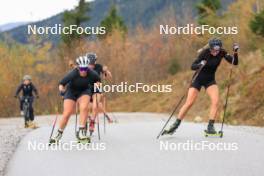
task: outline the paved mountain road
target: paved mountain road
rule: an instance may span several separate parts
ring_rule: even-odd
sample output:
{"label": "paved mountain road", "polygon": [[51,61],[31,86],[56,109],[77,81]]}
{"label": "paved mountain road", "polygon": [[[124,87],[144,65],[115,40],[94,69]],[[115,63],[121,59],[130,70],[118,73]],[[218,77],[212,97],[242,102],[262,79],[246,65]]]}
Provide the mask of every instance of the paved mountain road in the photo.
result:
{"label": "paved mountain road", "polygon": [[[119,123],[107,125],[107,129],[106,134],[103,134],[102,119],[101,122],[101,141],[98,141],[97,134],[92,138],[93,144],[93,149],[103,149],[97,146],[105,147],[105,150],[79,150],[75,148],[69,151],[63,150],[45,150],[29,151],[28,147],[29,143],[34,141],[38,144],[46,144],[49,137],[51,127],[45,126],[31,132],[23,138],[11,160],[8,165],[6,175],[9,176],[69,176],[73,175],[106,176],[173,176],[177,175],[184,176],[196,175],[207,176],[260,176],[264,174],[264,141],[263,135],[257,133],[238,129],[242,127],[228,127],[224,133],[224,138],[204,138],[203,131],[207,124],[199,124],[183,122],[178,132],[172,136],[161,137],[160,140],[155,140],[157,135],[168,115],[153,114],[149,113],[116,113]],[[211,151],[208,147],[204,150],[194,151],[188,151],[182,148],[174,149],[180,143],[185,144],[185,149],[188,144],[201,144],[202,142],[215,146],[220,143],[237,148],[237,150],[229,151],[221,151],[217,150]],[[75,141],[74,130],[74,125],[71,121],[62,139],[62,143],[67,144],[71,141]],[[161,143],[170,145],[170,150],[160,150]]]}

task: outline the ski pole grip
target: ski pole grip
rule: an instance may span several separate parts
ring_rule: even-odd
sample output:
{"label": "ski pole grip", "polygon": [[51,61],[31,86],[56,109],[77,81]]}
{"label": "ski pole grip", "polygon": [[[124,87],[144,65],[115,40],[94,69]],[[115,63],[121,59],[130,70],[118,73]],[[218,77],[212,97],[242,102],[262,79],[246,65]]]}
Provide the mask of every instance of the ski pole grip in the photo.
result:
{"label": "ski pole grip", "polygon": [[65,92],[60,91],[59,94],[60,96],[64,96],[65,94]]}

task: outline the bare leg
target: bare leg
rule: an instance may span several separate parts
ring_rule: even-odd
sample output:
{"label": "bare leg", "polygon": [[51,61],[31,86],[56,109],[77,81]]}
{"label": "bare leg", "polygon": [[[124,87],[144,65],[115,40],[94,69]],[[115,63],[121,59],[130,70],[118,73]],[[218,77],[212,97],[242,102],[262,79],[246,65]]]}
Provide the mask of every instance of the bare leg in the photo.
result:
{"label": "bare leg", "polygon": [[195,101],[199,92],[196,88],[189,88],[187,97],[186,101],[182,107],[181,108],[179,112],[178,116],[176,120],[171,126],[168,130],[164,130],[162,134],[162,135],[167,134],[173,134],[177,128],[178,128],[180,124],[182,119],[183,119],[185,115],[191,107]]}
{"label": "bare leg", "polygon": [[69,119],[73,112],[74,111],[76,102],[70,99],[65,99],[63,105],[64,106],[63,109],[63,113],[62,117],[59,122],[59,129],[63,131],[68,122]]}
{"label": "bare leg", "polygon": [[207,128],[207,133],[213,134],[217,134],[216,133],[214,126],[215,119],[217,115],[218,106],[219,100],[219,93],[217,85],[213,85],[209,87],[206,90],[206,91],[209,96],[211,100],[211,104],[209,118],[209,122]]}
{"label": "bare leg", "polygon": [[78,100],[80,112],[80,117],[79,121],[80,127],[83,127],[83,129],[86,125],[86,123],[88,115],[89,108],[88,108],[90,101],[90,96],[86,95],[82,95],[84,96],[81,96]]}
{"label": "bare leg", "polygon": [[100,94],[95,93],[94,95],[93,93],[93,110],[92,117],[93,115],[92,119],[94,119],[94,121],[97,116],[99,112],[100,100]]}
{"label": "bare leg", "polygon": [[178,119],[181,119],[182,120],[185,116],[188,111],[191,107],[195,101],[199,92],[196,88],[191,88],[193,87],[189,88],[187,97],[186,101],[182,107],[181,108],[178,115]]}
{"label": "bare leg", "polygon": [[219,92],[218,87],[217,85],[213,85],[211,86],[206,89],[206,91],[209,96],[211,100],[211,104],[210,108],[209,119],[211,120],[215,120],[217,115],[219,102]]}

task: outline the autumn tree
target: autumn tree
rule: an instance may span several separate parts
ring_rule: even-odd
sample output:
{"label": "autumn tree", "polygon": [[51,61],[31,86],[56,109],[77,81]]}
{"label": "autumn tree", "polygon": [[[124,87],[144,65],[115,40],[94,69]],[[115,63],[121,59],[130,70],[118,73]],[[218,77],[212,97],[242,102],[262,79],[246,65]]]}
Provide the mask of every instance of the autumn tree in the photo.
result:
{"label": "autumn tree", "polygon": [[[77,27],[81,26],[81,24],[90,20],[90,17],[86,14],[90,11],[90,7],[89,2],[85,2],[85,0],[80,0],[78,5],[74,10],[70,11],[65,11],[63,15],[63,23],[65,27],[69,27],[71,25],[76,25]],[[80,39],[83,35],[79,34],[75,31],[74,30],[72,34],[62,34],[62,39],[64,43],[68,46],[72,46],[70,45],[75,41]]]}
{"label": "autumn tree", "polygon": [[124,36],[127,32],[127,28],[121,16],[118,15],[117,9],[115,5],[112,5],[112,7],[110,9],[108,16],[106,16],[104,20],[101,21],[101,25],[99,26],[105,27],[106,31],[106,33],[107,34],[103,35],[103,38],[110,34],[115,30],[119,31]]}
{"label": "autumn tree", "polygon": [[198,22],[200,25],[207,24],[208,24],[208,19],[209,21],[210,16],[215,16],[218,9],[219,10],[221,8],[221,4],[220,0],[202,0],[201,2],[196,5],[196,7],[198,11]]}
{"label": "autumn tree", "polygon": [[264,11],[263,9],[260,13],[256,14],[255,14],[254,18],[250,21],[250,27],[252,31],[256,34],[261,36],[264,37]]}

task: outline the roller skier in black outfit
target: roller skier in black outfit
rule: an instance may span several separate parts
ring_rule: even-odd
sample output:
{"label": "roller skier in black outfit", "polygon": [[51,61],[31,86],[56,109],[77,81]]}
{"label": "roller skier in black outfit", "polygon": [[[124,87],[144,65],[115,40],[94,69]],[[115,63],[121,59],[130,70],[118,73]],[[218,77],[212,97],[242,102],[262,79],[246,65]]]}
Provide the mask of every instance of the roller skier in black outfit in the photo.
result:
{"label": "roller skier in black outfit", "polygon": [[93,93],[92,90],[94,85],[101,81],[99,75],[94,71],[88,68],[89,61],[86,56],[82,56],[76,59],[77,67],[72,70],[60,81],[59,86],[59,90],[64,96],[63,113],[62,117],[59,122],[59,127],[56,135],[50,139],[50,143],[57,143],[61,138],[64,130],[71,115],[74,111],[76,107],[76,102],[79,106],[80,114],[80,120],[79,124],[80,124],[79,130],[77,134],[78,141],[82,143],[90,143],[90,138],[86,134],[86,128],[85,128],[88,115],[88,108],[90,105],[90,100]]}
{"label": "roller skier in black outfit", "polygon": [[[103,92],[98,88],[93,87],[93,93],[91,101],[93,104],[92,112],[92,116],[88,117],[90,118],[89,129],[91,135],[94,131],[95,125],[95,121],[97,116],[99,112],[100,111],[104,113],[106,118],[110,124],[111,123],[113,122],[111,118],[106,114],[102,101],[103,101]],[[97,63],[97,55],[94,53],[87,53],[86,56],[89,60],[89,68],[93,70],[101,77],[103,77],[107,79],[111,79],[112,76],[110,71],[109,71],[107,67]]]}
{"label": "roller skier in black outfit", "polygon": [[214,127],[215,118],[216,118],[219,100],[219,92],[217,84],[215,78],[215,73],[223,58],[229,63],[234,65],[238,65],[238,52],[237,54],[239,48],[238,44],[234,44],[233,49],[233,56],[229,55],[226,50],[223,49],[221,40],[215,38],[209,41],[209,48],[205,49],[200,53],[198,57],[193,63],[191,67],[192,70],[197,70],[202,67],[203,67],[200,72],[197,76],[193,81],[188,91],[187,98],[185,104],[181,108],[179,112],[176,120],[168,130],[163,131],[162,135],[169,134],[173,134],[180,125],[182,120],[195,101],[199,92],[202,87],[204,87],[211,100],[211,104],[209,118],[209,122],[206,130],[204,131],[208,134],[213,134],[211,135],[217,134]]}

